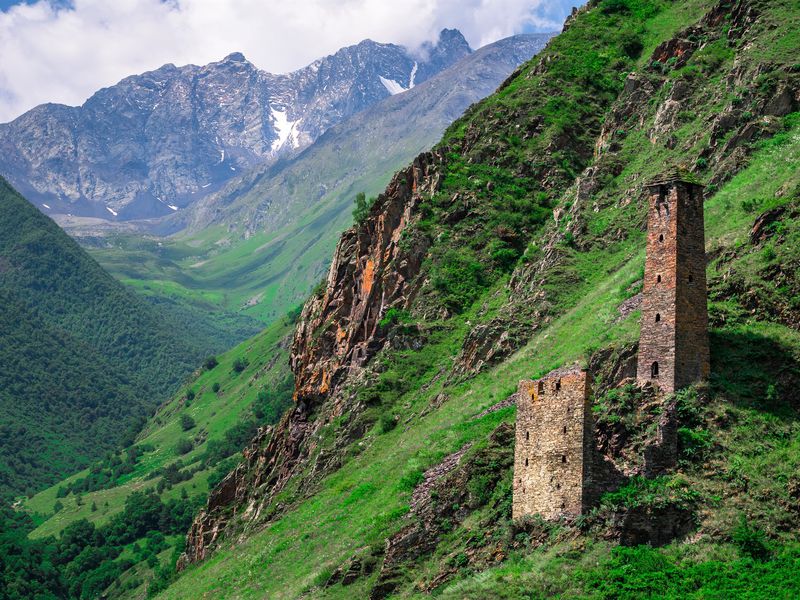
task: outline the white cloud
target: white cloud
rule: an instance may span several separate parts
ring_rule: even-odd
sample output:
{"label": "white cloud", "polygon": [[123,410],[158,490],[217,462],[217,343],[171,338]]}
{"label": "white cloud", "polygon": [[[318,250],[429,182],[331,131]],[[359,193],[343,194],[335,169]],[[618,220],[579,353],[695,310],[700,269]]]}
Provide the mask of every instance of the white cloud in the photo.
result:
{"label": "white cloud", "polygon": [[5,122],[40,103],[53,101],[77,106],[100,87],[112,85],[127,75],[154,69],[166,63],[204,65],[239,50],[258,67],[276,73],[297,69],[318,58],[366,38],[415,47],[427,40],[434,40],[442,27],[460,28],[474,48],[524,30],[550,31],[558,29],[571,4],[570,0],[131,0],[38,0],[34,3],[18,5],[0,13],[0,122]]}

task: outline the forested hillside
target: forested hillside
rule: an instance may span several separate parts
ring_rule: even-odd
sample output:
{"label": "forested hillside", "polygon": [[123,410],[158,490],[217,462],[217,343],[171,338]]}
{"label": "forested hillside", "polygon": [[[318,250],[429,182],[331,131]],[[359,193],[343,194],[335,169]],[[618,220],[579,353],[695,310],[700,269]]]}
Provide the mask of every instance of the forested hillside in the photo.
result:
{"label": "forested hillside", "polygon": [[291,402],[292,381],[288,366],[288,341],[294,321],[292,315],[278,321],[256,337],[218,357],[209,357],[170,400],[161,405],[141,432],[123,450],[110,452],[83,470],[17,504],[15,512],[0,504],[0,598],[97,598],[109,585],[108,598],[141,597],[169,581],[184,544],[184,534],[198,508],[205,502],[209,487],[213,488],[241,458],[241,451],[261,427],[271,427]]}
{"label": "forested hillside", "polygon": [[132,438],[147,416],[201,361],[208,348],[192,339],[187,332],[113,279],[68,236],[0,178],[0,296],[2,303],[0,322],[0,493],[33,491],[84,466],[107,451]]}

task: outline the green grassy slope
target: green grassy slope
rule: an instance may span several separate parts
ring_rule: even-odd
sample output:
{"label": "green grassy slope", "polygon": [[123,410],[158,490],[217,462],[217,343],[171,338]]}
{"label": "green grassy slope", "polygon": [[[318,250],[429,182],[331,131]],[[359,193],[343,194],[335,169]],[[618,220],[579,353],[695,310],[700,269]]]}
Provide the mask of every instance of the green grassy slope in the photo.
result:
{"label": "green grassy slope", "polygon": [[[57,539],[64,529],[84,519],[101,529],[124,511],[128,500],[134,492],[155,492],[162,502],[176,500],[195,507],[204,501],[209,483],[218,481],[236,463],[239,451],[254,433],[254,427],[274,423],[291,400],[291,375],[288,368],[288,340],[294,324],[288,319],[281,319],[258,335],[219,357],[217,366],[201,369],[167,402],[160,406],[137,437],[133,446],[137,451],[135,461],[127,461],[128,450],[111,456],[24,501],[21,507],[33,517],[36,527],[30,534],[31,539],[42,540],[52,535]],[[153,576],[153,568],[141,563],[124,581],[137,584],[134,588],[146,586]],[[160,562],[170,563],[174,548],[182,548],[182,536],[169,536]],[[182,454],[177,447],[182,440],[191,441],[190,449]],[[237,362],[244,367],[240,372],[235,369]],[[117,562],[127,558],[123,552]],[[130,468],[119,468],[128,462]]]}
{"label": "green grassy slope", "polygon": [[[245,542],[223,550],[182,576],[161,598],[203,597],[238,598],[296,598],[312,590],[312,597],[349,598],[366,596],[373,581],[369,578],[347,587],[320,588],[332,571],[366,545],[379,545],[402,525],[415,475],[466,443],[480,441],[502,421],[513,422],[514,409],[505,409],[477,420],[473,417],[513,392],[519,379],[536,377],[570,361],[585,359],[586,349],[618,340],[632,341],[638,338],[638,312],[617,324],[617,308],[642,270],[644,253],[633,251],[615,260],[592,281],[587,281],[582,299],[532,339],[528,345],[503,364],[461,385],[420,389],[443,366],[447,368],[462,328],[449,341],[425,352],[438,357],[404,400],[403,414],[419,415],[443,390],[450,398],[441,408],[383,435],[377,425],[363,440],[367,449],[323,481],[319,492]],[[712,330],[714,382],[710,411],[730,413],[731,426],[715,429],[713,443],[721,446],[713,457],[715,473],[705,474],[702,463],[685,469],[691,482],[702,490],[712,519],[730,535],[740,513],[751,517],[755,527],[766,529],[774,536],[776,547],[795,538],[792,531],[774,530],[772,502],[762,502],[741,490],[731,495],[724,473],[734,471],[764,493],[800,468],[800,420],[794,410],[777,417],[765,402],[769,378],[761,351],[777,347],[789,354],[795,369],[800,362],[800,333],[781,325],[750,319]],[[519,549],[503,566],[475,574],[468,565],[458,571],[462,581],[448,585],[443,596],[458,598],[566,596],[608,597],[622,588],[601,588],[601,578],[643,579],[649,571],[656,580],[638,582],[647,593],[681,595],[757,590],[773,572],[740,558],[736,547],[709,538],[692,545],[676,544],[641,558],[610,554],[610,544],[595,541],[584,553],[553,535],[554,542],[534,551]],[[740,206],[741,197],[774,197],[775,190],[787,184],[800,186],[800,128],[794,128],[788,141],[762,151],[752,165],[707,202],[708,247],[745,245],[752,218]],[[486,525],[478,514],[435,554],[415,569],[413,577],[431,577],[463,550],[463,542]],[[676,569],[691,568],[702,583],[691,589]],[[777,158],[785,162],[785,178],[768,177]],[[796,573],[780,563],[790,560],[779,550],[775,559],[784,577]],[[647,567],[639,574],[624,573],[625,560]],[[717,584],[709,572],[719,567],[731,581]],[[739,569],[757,569],[749,583],[735,572]],[[509,496],[510,480],[494,493]],[[414,596],[413,586],[399,596]],[[796,558],[786,564],[796,569]],[[709,277],[718,275],[712,265]],[[712,302],[712,312],[721,308]]]}
{"label": "green grassy slope", "polygon": [[[370,552],[380,555],[386,539],[406,525],[411,493],[423,471],[471,441],[477,450],[501,422],[514,422],[513,407],[476,417],[514,391],[520,378],[533,378],[615,342],[632,342],[638,338],[638,312],[621,319],[617,307],[636,292],[644,264],[643,210],[635,188],[671,163],[686,162],[711,183],[706,208],[713,374],[708,384],[682,396],[681,462],[676,473],[642,491],[634,486],[603,499],[598,509],[578,524],[545,527],[538,532],[517,528],[510,520],[511,472],[504,470],[497,485],[478,494],[469,516],[437,539],[436,549],[403,566],[396,597],[426,596],[428,590],[449,598],[792,597],[800,593],[798,530],[800,446],[800,416],[795,387],[800,373],[796,264],[800,257],[800,122],[797,115],[760,118],[774,127],[764,141],[747,141],[738,165],[730,169],[726,151],[703,152],[711,145],[709,120],[733,105],[744,121],[760,119],[741,106],[775,92],[794,67],[800,42],[791,24],[800,16],[795,2],[753,2],[760,17],[747,43],[739,45],[735,36],[713,39],[682,67],[647,64],[654,47],[703,15],[715,3],[698,0],[676,3],[607,0],[578,19],[550,52],[568,57],[564,97],[544,104],[545,117],[570,125],[591,107],[581,103],[583,74],[611,75],[617,54],[597,44],[633,31],[643,54],[635,65],[623,64],[604,90],[618,94],[629,68],[667,82],[614,133],[614,148],[582,164],[597,165],[599,186],[572,213],[575,189],[556,200],[553,207],[567,210],[557,248],[561,259],[540,277],[550,302],[548,314],[518,352],[468,380],[448,379],[468,331],[514,303],[508,276],[499,269],[467,291],[446,284],[447,251],[459,240],[489,238],[496,223],[465,219],[457,228],[444,225],[434,199],[425,224],[437,241],[431,272],[444,283],[425,299],[458,308],[446,322],[409,316],[433,333],[423,349],[389,351],[375,358],[388,402],[374,410],[398,417],[393,429],[377,417],[367,435],[353,443],[342,466],[319,482],[308,497],[289,487],[274,501],[291,507],[259,532],[230,541],[207,560],[183,573],[159,598],[367,598],[377,573],[364,570],[352,582],[327,584],[333,571]],[[620,506],[656,506],[676,490],[689,490],[698,518],[696,535],[663,548],[618,548],[604,538],[609,516]],[[532,67],[452,127],[445,142],[457,145],[476,123],[494,122],[483,160],[523,155],[540,141],[524,142],[505,129],[514,125],[492,117],[539,93]],[[504,181],[502,166],[455,158],[442,196],[456,192],[480,194],[489,178],[510,200],[523,200],[527,192]],[[649,139],[657,111],[679,80],[691,82],[690,101],[676,121],[669,145]],[[764,64],[764,85],[729,89],[728,80],[734,64]],[[759,213],[780,206],[786,209],[763,242],[752,243],[748,232]],[[331,447],[344,423],[334,419],[315,441],[321,448]],[[458,250],[486,263],[493,249],[465,243]],[[533,239],[521,261],[536,261],[538,239]],[[564,149],[565,171],[581,162]],[[730,130],[719,146],[733,138]],[[517,123],[537,118],[526,114]]]}
{"label": "green grassy slope", "polygon": [[4,180],[0,180],[0,290],[3,306],[0,331],[0,410],[3,416],[0,437],[0,493],[30,491],[60,478],[120,443],[128,432],[139,425],[148,411],[175,389],[185,375],[201,360],[207,348],[172,321],[113,279],[53,222],[14,191]]}

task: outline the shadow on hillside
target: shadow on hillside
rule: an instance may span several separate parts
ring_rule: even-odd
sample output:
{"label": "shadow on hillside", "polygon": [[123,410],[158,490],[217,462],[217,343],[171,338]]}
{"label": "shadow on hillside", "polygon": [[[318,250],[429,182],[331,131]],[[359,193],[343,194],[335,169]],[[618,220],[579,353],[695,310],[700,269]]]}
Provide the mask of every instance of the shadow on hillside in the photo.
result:
{"label": "shadow on hillside", "polygon": [[800,385],[800,362],[792,349],[773,338],[750,331],[730,329],[718,329],[710,331],[711,357],[711,384],[713,389],[723,394],[729,400],[740,405],[757,408],[787,419],[796,419],[800,410],[800,399],[798,392]]}

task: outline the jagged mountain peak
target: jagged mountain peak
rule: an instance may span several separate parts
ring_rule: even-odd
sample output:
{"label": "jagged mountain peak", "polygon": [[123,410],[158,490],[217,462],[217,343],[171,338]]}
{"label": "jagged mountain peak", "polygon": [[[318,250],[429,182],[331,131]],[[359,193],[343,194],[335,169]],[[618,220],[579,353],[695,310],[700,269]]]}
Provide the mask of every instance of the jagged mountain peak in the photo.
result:
{"label": "jagged mountain peak", "polygon": [[228,55],[224,58],[222,62],[230,62],[241,63],[248,62],[243,53],[239,52],[233,52]]}
{"label": "jagged mountain peak", "polygon": [[0,171],[34,203],[48,214],[123,220],[163,217],[186,207],[219,188],[238,173],[260,163],[294,153],[311,144],[330,127],[396,93],[400,93],[444,70],[471,52],[460,33],[449,30],[426,58],[414,57],[402,46],[365,40],[289,74],[271,74],[256,67],[240,52],[233,52],[220,61],[203,66],[166,64],[152,71],[126,77],[117,84],[97,91],[81,107],[40,106],[0,129]]}

